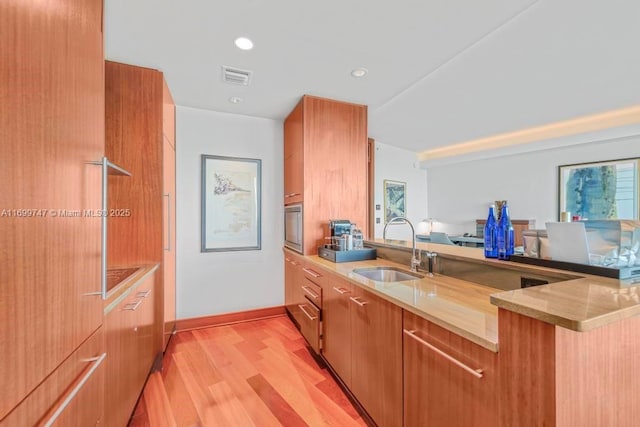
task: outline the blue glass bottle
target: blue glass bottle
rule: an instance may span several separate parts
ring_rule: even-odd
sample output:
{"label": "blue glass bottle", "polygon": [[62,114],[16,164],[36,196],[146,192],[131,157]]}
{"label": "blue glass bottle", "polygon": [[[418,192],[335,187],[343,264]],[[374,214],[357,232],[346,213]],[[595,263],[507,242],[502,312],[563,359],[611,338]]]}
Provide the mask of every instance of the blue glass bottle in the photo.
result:
{"label": "blue glass bottle", "polygon": [[509,260],[510,256],[514,254],[514,232],[512,224],[509,217],[507,204],[505,203],[502,207],[501,215],[497,225],[497,240],[498,259],[505,260]]}
{"label": "blue glass bottle", "polygon": [[495,210],[495,205],[491,204],[489,208],[489,212],[487,220],[484,229],[484,253],[486,258],[497,258],[498,256],[497,241],[496,243],[497,233],[497,225],[494,212]]}

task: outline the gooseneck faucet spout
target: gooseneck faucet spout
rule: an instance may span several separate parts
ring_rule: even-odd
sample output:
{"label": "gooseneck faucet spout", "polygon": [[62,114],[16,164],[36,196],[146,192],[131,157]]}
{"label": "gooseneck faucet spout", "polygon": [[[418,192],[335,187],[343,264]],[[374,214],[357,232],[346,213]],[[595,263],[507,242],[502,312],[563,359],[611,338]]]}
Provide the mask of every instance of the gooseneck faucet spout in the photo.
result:
{"label": "gooseneck faucet spout", "polygon": [[399,223],[403,222],[408,224],[410,226],[412,234],[412,257],[410,265],[410,272],[418,272],[417,268],[420,264],[421,260],[420,252],[418,250],[416,253],[416,236],[414,227],[412,223],[405,217],[394,217],[386,223],[383,232],[383,239],[386,240],[386,235],[387,229],[390,224],[398,222]]}

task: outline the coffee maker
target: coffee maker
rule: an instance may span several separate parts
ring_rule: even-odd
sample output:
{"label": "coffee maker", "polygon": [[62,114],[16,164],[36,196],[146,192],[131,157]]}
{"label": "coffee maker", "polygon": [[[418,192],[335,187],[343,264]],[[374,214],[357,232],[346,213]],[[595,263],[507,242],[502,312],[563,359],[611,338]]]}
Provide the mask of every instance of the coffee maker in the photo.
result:
{"label": "coffee maker", "polygon": [[330,248],[336,251],[343,251],[349,249],[349,242],[351,239],[351,233],[352,225],[350,220],[329,220],[330,236]]}

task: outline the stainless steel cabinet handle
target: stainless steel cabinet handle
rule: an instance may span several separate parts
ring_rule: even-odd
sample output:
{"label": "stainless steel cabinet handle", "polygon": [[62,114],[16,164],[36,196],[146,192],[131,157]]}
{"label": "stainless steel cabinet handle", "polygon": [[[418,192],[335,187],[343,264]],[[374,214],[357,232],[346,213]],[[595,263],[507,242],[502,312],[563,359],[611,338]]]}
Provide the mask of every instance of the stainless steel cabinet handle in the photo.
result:
{"label": "stainless steel cabinet handle", "polygon": [[127,310],[134,311],[142,304],[143,300],[144,299],[140,299],[133,303],[130,303],[124,306],[123,310]]}
{"label": "stainless steel cabinet handle", "polygon": [[303,271],[307,273],[315,278],[319,278],[322,277],[321,275],[312,270],[305,268],[303,268]]}
{"label": "stainless steel cabinet handle", "polygon": [[349,293],[349,290],[345,288],[339,287],[341,288],[336,287],[332,287],[334,288],[332,289],[341,294],[344,294]]}
{"label": "stainless steel cabinet handle", "polygon": [[313,298],[316,299],[320,298],[319,297],[319,295],[314,292],[307,286],[301,286],[302,290]]}
{"label": "stainless steel cabinet handle", "polygon": [[[101,289],[100,294],[103,300],[107,298],[107,224],[108,202],[108,172],[110,168],[115,174],[123,176],[131,176],[131,173],[120,167],[110,162],[107,157],[103,157],[101,161],[92,161],[91,164],[102,166],[102,190],[101,207],[102,211],[101,220]],[[96,295],[93,293],[88,293],[87,295]]]}
{"label": "stainless steel cabinet handle", "polygon": [[293,193],[289,193],[285,195],[285,198],[288,198],[293,197],[301,194],[299,193],[295,193],[295,192]]}
{"label": "stainless steel cabinet handle", "polygon": [[50,417],[44,422],[44,427],[51,427],[77,395],[85,384],[102,363],[108,354],[104,353],[97,357],[82,360],[93,364],[92,365],[81,379],[69,393]]}
{"label": "stainless steel cabinet handle", "polygon": [[361,307],[363,307],[368,304],[369,304],[369,302],[360,300],[361,297],[349,297],[349,299]]}
{"label": "stainless steel cabinet handle", "polygon": [[285,257],[285,261],[288,262],[290,262],[290,259]]}
{"label": "stainless steel cabinet handle", "polygon": [[163,197],[167,197],[167,247],[163,250],[170,252],[171,250],[171,194],[169,193],[165,193],[167,194],[163,194]]}
{"label": "stainless steel cabinet handle", "polygon": [[313,316],[312,316],[308,313],[304,307],[304,305],[298,305],[298,306],[305,315],[312,321],[317,319],[317,317]]}
{"label": "stainless steel cabinet handle", "polygon": [[138,291],[136,295],[137,298],[147,298],[151,292],[151,289],[149,289],[145,291]]}
{"label": "stainless steel cabinet handle", "polygon": [[446,359],[465,370],[477,378],[483,378],[483,369],[474,369],[468,366],[452,356],[448,354],[422,339],[415,334],[416,330],[410,330],[404,329],[403,333],[412,338]]}

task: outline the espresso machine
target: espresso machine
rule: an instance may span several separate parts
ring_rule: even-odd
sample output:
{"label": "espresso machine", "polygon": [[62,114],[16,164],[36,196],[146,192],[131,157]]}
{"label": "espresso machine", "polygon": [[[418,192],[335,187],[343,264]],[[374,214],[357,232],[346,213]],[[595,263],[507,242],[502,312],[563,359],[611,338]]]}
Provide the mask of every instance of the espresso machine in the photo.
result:
{"label": "espresso machine", "polygon": [[330,236],[326,238],[324,246],[318,248],[318,256],[334,262],[343,262],[370,259],[375,259],[376,255],[376,250],[372,248],[363,248],[363,235],[350,220],[341,220],[335,219],[329,221]]}

